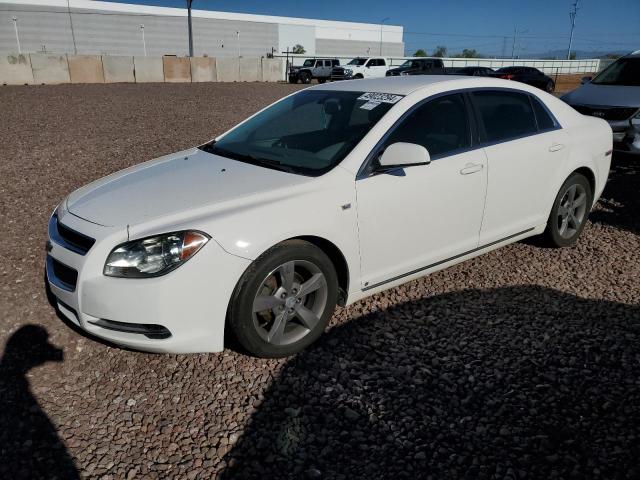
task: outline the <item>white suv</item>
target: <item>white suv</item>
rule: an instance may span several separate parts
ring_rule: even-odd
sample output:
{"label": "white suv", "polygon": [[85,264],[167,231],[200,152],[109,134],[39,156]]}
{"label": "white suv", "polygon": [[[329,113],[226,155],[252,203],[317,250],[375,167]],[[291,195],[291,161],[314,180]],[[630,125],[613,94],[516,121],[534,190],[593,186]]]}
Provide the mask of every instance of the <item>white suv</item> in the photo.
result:
{"label": "white suv", "polygon": [[352,60],[344,66],[334,67],[331,73],[331,80],[361,79],[364,78],[377,78],[384,77],[388,68],[388,66],[385,59],[380,57],[359,57]]}

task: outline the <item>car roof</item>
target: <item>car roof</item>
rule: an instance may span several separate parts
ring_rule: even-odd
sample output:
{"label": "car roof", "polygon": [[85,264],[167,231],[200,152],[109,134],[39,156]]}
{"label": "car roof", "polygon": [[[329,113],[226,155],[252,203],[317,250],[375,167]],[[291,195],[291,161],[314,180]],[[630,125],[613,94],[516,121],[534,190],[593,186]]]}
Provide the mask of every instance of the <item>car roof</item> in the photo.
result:
{"label": "car roof", "polygon": [[507,80],[495,79],[488,77],[475,77],[452,75],[416,75],[412,76],[393,76],[381,78],[348,80],[333,82],[311,87],[313,89],[323,90],[373,92],[386,93],[401,95],[408,95],[413,92],[439,84],[451,82],[451,89],[458,88],[454,85],[458,82],[465,83],[459,88],[503,87],[507,86],[513,89],[527,90],[516,82],[512,82]]}

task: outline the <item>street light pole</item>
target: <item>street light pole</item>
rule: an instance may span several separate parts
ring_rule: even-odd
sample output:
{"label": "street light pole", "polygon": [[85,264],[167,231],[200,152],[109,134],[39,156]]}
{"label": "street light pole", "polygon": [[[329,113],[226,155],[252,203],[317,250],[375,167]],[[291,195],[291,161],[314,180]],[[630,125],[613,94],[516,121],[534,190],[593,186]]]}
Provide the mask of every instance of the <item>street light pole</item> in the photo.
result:
{"label": "street light pole", "polygon": [[18,17],[14,16],[12,18],[14,24],[14,28],[16,37],[18,52],[18,54],[21,54],[21,48],[18,31],[17,22],[17,18]]}
{"label": "street light pole", "polygon": [[67,0],[68,13],[72,38],[74,50],[74,54],[77,55],[77,49],[75,36],[73,24],[71,11],[70,6],[70,0]]}
{"label": "street light pole", "polygon": [[187,0],[188,18],[188,38],[189,56],[193,58],[193,45],[192,22],[192,1],[194,0]]}
{"label": "street light pole", "polygon": [[237,53],[238,59],[240,56],[240,32],[238,31],[236,31],[237,37]]}
{"label": "street light pole", "polygon": [[389,17],[385,17],[385,18],[381,20],[380,31],[380,37],[379,54],[380,56],[382,55],[382,51],[383,33],[383,24],[390,19]]}
{"label": "street light pole", "polygon": [[142,39],[144,55],[146,58],[147,54],[147,51],[146,46],[144,24],[141,24],[140,26],[142,34]]}

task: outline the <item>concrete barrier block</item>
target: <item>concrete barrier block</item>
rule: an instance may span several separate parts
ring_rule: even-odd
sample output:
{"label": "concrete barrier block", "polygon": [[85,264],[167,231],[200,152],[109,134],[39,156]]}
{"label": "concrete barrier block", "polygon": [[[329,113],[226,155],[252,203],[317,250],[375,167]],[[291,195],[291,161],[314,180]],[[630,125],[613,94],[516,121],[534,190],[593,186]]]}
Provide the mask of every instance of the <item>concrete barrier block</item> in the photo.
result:
{"label": "concrete barrier block", "polygon": [[239,59],[239,80],[245,82],[257,82],[262,80],[261,58],[245,58],[243,57]]}
{"label": "concrete barrier block", "polygon": [[283,80],[284,70],[284,64],[281,59],[262,58],[262,81],[267,82],[277,82]]}
{"label": "concrete barrier block", "polygon": [[68,63],[66,55],[43,54],[30,54],[30,58],[34,81],[37,84],[54,84],[69,83],[70,79]]}
{"label": "concrete barrier block", "polygon": [[160,57],[148,57],[134,56],[134,60],[135,78],[137,83],[158,82],[164,82],[163,59]]}
{"label": "concrete barrier block", "polygon": [[164,79],[165,82],[191,82],[191,69],[189,57],[182,57],[166,56],[163,57]]}
{"label": "concrete barrier block", "polygon": [[70,79],[71,83],[103,83],[105,81],[101,56],[97,55],[67,55],[68,60]]}
{"label": "concrete barrier block", "polygon": [[222,82],[234,82],[239,81],[239,63],[238,58],[217,58],[216,61],[217,81]]}
{"label": "concrete barrier block", "polygon": [[213,82],[217,81],[216,64],[216,59],[209,57],[193,57],[190,59],[191,71],[191,82]]}
{"label": "concrete barrier block", "polygon": [[34,80],[29,56],[22,54],[2,54],[0,57],[0,84],[13,85],[33,84]]}
{"label": "concrete barrier block", "polygon": [[104,78],[105,83],[119,83],[128,82],[132,83],[135,82],[133,56],[103,56],[102,59]]}

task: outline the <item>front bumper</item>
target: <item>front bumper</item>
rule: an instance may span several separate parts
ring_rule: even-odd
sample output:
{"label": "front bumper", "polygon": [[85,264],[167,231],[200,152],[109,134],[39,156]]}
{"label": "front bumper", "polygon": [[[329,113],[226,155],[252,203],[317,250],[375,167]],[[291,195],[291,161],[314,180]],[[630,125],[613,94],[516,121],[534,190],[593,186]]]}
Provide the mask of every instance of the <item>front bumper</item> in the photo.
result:
{"label": "front bumper", "polygon": [[[103,276],[104,262],[113,247],[127,240],[126,230],[100,226],[77,217],[61,208],[58,212],[60,222],[66,227],[95,239],[95,243],[84,255],[56,241],[55,232],[50,232],[47,250],[47,283],[61,313],[76,325],[90,334],[122,346],[145,351],[172,353],[215,352],[224,349],[224,329],[227,307],[235,285],[251,261],[226,253],[214,240],[210,240],[190,261],[164,276],[145,279],[118,278]],[[75,272],[75,283],[69,272]]]}
{"label": "front bumper", "polygon": [[627,121],[608,121],[613,131],[613,149],[616,151],[640,155],[640,121],[635,120]]}

